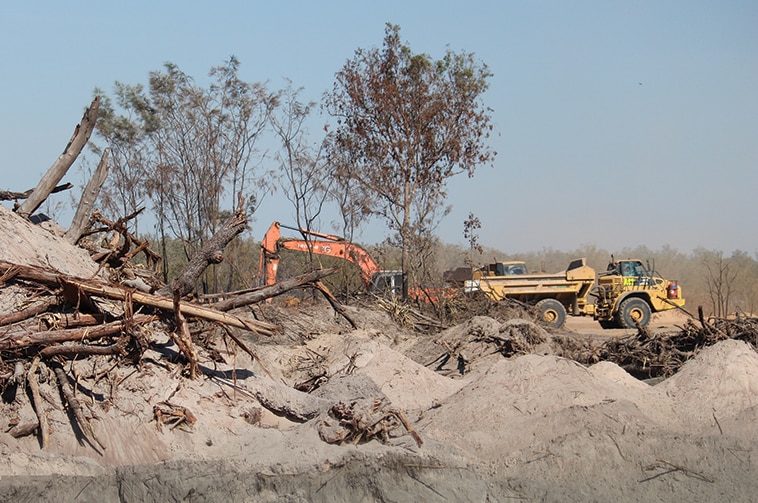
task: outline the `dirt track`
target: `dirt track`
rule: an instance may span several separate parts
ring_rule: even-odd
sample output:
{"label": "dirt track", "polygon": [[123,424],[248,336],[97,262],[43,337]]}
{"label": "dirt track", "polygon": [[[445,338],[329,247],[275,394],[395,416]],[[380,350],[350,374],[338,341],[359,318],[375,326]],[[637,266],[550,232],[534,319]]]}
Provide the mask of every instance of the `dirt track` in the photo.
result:
{"label": "dirt track", "polygon": [[[583,317],[569,316],[566,321],[565,329],[579,334],[602,338],[619,337],[636,333],[636,329],[602,329],[599,324],[590,317]],[[686,314],[675,311],[670,311],[662,313],[654,313],[648,328],[655,332],[675,331],[685,323],[688,318]]]}

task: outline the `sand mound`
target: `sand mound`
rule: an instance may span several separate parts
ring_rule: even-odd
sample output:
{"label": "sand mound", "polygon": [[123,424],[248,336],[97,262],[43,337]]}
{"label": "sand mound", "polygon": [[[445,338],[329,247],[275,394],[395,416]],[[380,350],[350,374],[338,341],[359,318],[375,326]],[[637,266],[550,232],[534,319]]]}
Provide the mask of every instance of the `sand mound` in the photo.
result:
{"label": "sand mound", "polygon": [[686,363],[677,374],[655,387],[656,393],[670,405],[672,417],[686,430],[717,429],[719,421],[736,415],[748,409],[758,406],[758,354],[746,343],[734,340],[726,340],[704,349],[694,358]]}
{"label": "sand mound", "polygon": [[98,270],[97,264],[91,260],[89,254],[83,249],[72,245],[62,238],[39,226],[33,224],[0,205],[0,259],[14,264],[50,268],[65,274],[81,277],[90,277],[96,274]]}
{"label": "sand mound", "polygon": [[[758,490],[758,354],[744,342],[724,341],[702,351],[672,377],[653,387],[634,379],[615,364],[604,362],[588,367],[551,354],[549,334],[526,320],[502,322],[479,316],[432,337],[405,331],[381,311],[350,307],[349,314],[362,328],[355,330],[334,314],[326,303],[291,308],[258,306],[256,312],[281,327],[280,333],[268,340],[242,335],[261,361],[217,345],[220,360],[201,350],[202,377],[190,381],[181,376],[178,351],[165,334],[154,334],[140,364],[115,365],[99,383],[76,388],[106,449],[82,443],[60,401],[54,377],[40,372],[45,411],[52,429],[48,451],[42,451],[36,436],[10,437],[11,422],[35,417],[30,404],[0,402],[0,501],[402,501],[753,501]],[[0,207],[0,259],[22,264],[50,267],[75,276],[90,276],[98,270],[85,253]],[[401,410],[424,443],[420,447],[402,427],[381,441],[333,446],[320,439],[318,425],[328,407],[339,402],[380,399]],[[158,429],[154,407],[167,402],[191,411],[196,422]],[[535,353],[506,359],[495,345],[504,339],[536,349]],[[66,363],[83,377],[103,370],[87,360]],[[0,292],[0,309],[10,312],[17,292],[7,284]],[[308,415],[273,413],[272,399],[296,412],[307,408]]]}

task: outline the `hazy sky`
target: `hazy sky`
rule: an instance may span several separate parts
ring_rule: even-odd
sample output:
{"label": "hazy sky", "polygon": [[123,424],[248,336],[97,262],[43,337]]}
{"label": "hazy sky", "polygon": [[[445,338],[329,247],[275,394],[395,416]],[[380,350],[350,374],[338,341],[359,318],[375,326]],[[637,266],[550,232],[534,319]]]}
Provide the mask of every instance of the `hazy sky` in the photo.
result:
{"label": "hazy sky", "polygon": [[[450,184],[449,201],[455,208],[438,230],[444,242],[463,243],[463,222],[471,211],[481,220],[480,243],[513,253],[551,248],[569,251],[588,244],[613,251],[643,245],[655,250],[666,245],[687,253],[700,246],[730,253],[736,249],[758,254],[758,4],[755,0],[553,1],[218,1],[30,2],[0,1],[0,56],[5,68],[0,75],[0,146],[3,176],[0,189],[20,191],[33,187],[62,151],[97,86],[112,94],[114,81],[146,85],[149,72],[170,61],[199,81],[234,54],[241,63],[240,76],[247,81],[268,81],[272,88],[283,88],[287,77],[304,90],[303,98],[318,100],[334,81],[334,75],[357,48],[381,47],[386,21],[401,26],[401,38],[415,51],[441,58],[446,48],[474,53],[494,73],[486,99],[497,131],[490,144],[498,153],[494,168],[480,167],[473,179],[457,178]],[[272,220],[293,223],[291,206],[284,199],[266,198],[251,225],[259,240]],[[360,241],[377,242],[386,234],[382,222],[375,222]],[[79,183],[74,169],[64,181]]]}

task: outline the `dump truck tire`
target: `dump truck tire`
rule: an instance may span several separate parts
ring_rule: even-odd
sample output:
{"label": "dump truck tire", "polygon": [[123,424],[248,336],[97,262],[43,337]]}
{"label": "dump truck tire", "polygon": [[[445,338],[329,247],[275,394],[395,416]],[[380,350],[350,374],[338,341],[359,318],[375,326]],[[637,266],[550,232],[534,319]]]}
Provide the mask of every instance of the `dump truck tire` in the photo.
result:
{"label": "dump truck tire", "polygon": [[542,323],[550,328],[558,329],[562,328],[565,323],[567,314],[564,306],[558,301],[554,299],[543,299],[536,304],[536,307],[539,313],[539,318]]}
{"label": "dump truck tire", "polygon": [[638,323],[642,327],[648,326],[651,316],[650,306],[644,300],[637,298],[631,298],[625,300],[621,303],[618,315],[618,325],[622,328],[634,329]]}

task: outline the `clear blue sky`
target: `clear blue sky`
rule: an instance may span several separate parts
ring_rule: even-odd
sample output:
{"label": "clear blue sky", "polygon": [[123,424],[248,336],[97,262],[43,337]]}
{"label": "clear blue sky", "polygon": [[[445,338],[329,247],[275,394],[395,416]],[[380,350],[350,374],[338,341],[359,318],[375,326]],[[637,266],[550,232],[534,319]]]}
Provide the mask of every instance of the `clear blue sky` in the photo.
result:
{"label": "clear blue sky", "polygon": [[[169,61],[199,80],[234,54],[241,62],[241,77],[248,81],[268,81],[273,88],[285,87],[284,77],[305,88],[304,97],[316,100],[333,83],[334,75],[357,48],[381,47],[386,21],[401,26],[401,37],[414,51],[440,58],[446,49],[473,52],[494,73],[485,101],[492,108],[497,135],[490,144],[498,153],[494,168],[481,167],[473,179],[454,179],[449,191],[453,212],[438,229],[444,242],[463,243],[463,221],[471,211],[481,219],[480,243],[513,253],[551,248],[568,251],[588,244],[614,251],[644,245],[656,250],[665,245],[687,253],[700,246],[730,253],[736,249],[758,254],[758,4],[755,0],[617,1],[313,1],[117,2],[3,1],[0,7],[0,54],[4,67],[0,77],[0,146],[3,176],[0,189],[20,191],[33,187],[61,152],[97,86],[111,93],[115,80],[130,84],[147,83],[148,73]],[[293,222],[288,202],[268,197],[253,222],[253,234],[260,238],[271,221]],[[385,231],[378,221],[361,237],[363,242],[381,241]],[[74,169],[65,181],[80,183]]]}

